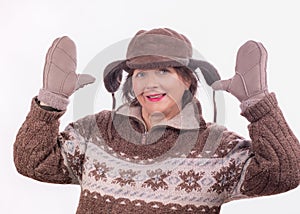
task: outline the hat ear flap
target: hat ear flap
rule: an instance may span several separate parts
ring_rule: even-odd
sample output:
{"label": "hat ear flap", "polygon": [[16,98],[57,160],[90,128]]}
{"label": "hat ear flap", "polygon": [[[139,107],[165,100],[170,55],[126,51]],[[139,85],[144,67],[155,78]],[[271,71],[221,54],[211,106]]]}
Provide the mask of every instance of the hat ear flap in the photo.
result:
{"label": "hat ear flap", "polygon": [[122,74],[124,69],[126,69],[126,61],[124,60],[118,60],[120,61],[116,61],[109,64],[105,67],[104,72],[103,79],[104,77],[104,83],[105,87],[108,92],[112,93],[116,92],[119,88],[122,80]]}
{"label": "hat ear flap", "polygon": [[200,69],[203,75],[205,80],[206,80],[207,84],[211,86],[214,82],[221,79],[221,78],[216,68],[211,64],[205,61],[200,60],[190,59],[189,62],[188,67],[194,71],[198,68]]}

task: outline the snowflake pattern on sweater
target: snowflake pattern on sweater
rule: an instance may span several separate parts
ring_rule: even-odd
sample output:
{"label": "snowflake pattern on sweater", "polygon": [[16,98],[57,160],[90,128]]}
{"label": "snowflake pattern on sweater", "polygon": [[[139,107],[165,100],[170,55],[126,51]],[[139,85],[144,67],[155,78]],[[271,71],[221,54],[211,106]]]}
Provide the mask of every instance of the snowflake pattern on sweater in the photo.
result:
{"label": "snowflake pattern on sweater", "polygon": [[289,128],[279,108],[274,94],[270,94],[254,106],[248,108],[243,114],[251,123],[248,128],[251,140],[246,140],[234,133],[215,124],[206,123],[202,118],[200,104],[192,103],[183,109],[182,114],[164,124],[159,124],[145,135],[145,128],[138,116],[138,109],[128,109],[134,112],[120,111],[112,116],[112,112],[104,111],[94,115],[88,116],[69,125],[64,132],[59,133],[59,119],[64,112],[51,112],[44,110],[33,100],[31,110],[19,131],[14,146],[14,160],[18,171],[24,175],[40,181],[54,183],[72,183],[81,185],[81,194],[77,214],[123,213],[145,214],[160,213],[219,213],[223,203],[237,199],[275,194],[287,191],[299,185],[300,150],[298,141]]}

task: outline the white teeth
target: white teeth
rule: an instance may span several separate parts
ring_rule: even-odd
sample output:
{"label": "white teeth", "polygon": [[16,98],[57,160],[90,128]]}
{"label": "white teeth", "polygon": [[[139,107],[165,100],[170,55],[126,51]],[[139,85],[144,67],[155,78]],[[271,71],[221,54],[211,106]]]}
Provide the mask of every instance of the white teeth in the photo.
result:
{"label": "white teeth", "polygon": [[150,96],[147,97],[151,98],[158,98],[164,96],[162,95],[154,95]]}
{"label": "white teeth", "polygon": [[160,95],[157,95],[153,96],[148,96],[151,98],[157,98],[162,96]]}

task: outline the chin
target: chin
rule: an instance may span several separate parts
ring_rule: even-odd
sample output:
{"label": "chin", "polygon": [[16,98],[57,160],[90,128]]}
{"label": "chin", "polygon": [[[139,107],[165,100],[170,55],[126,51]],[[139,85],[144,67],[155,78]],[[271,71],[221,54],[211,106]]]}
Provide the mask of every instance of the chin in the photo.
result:
{"label": "chin", "polygon": [[159,114],[164,114],[168,111],[164,109],[149,109],[145,111],[150,115]]}

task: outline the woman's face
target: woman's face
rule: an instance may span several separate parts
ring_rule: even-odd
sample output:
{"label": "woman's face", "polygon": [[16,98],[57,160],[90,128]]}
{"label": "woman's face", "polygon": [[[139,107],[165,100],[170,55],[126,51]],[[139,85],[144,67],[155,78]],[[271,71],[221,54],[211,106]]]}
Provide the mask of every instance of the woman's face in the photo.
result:
{"label": "woman's face", "polygon": [[138,69],[134,70],[132,78],[132,83],[133,91],[138,101],[142,107],[143,114],[153,115],[155,113],[163,113],[165,118],[169,119],[178,114],[181,108],[181,101],[185,90],[189,89],[190,83],[185,83],[182,79],[177,73],[175,69],[170,67],[165,69],[142,70]]}

